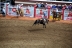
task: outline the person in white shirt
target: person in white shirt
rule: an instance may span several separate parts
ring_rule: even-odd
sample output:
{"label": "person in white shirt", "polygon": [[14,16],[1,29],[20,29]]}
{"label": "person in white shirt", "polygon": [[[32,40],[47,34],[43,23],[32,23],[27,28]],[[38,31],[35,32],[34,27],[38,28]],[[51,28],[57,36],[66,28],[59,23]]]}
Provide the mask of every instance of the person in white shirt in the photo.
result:
{"label": "person in white shirt", "polygon": [[2,8],[1,11],[4,18],[5,16],[5,8]]}
{"label": "person in white shirt", "polygon": [[5,13],[5,8],[3,8],[3,12]]}

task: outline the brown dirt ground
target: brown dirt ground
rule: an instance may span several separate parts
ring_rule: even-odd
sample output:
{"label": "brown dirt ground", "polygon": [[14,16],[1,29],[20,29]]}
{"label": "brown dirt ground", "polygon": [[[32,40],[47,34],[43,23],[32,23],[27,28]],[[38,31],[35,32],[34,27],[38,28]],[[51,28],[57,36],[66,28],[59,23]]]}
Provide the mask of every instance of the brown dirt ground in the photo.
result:
{"label": "brown dirt ground", "polygon": [[[37,18],[21,17],[18,18],[9,16],[3,17],[0,16],[0,48],[72,48],[72,21],[62,21],[64,20],[53,22],[49,22],[49,24],[45,25],[48,27],[46,28],[42,28],[42,25],[38,25],[34,26],[31,25],[35,22],[33,21],[37,19]],[[50,21],[52,21],[51,19]]]}

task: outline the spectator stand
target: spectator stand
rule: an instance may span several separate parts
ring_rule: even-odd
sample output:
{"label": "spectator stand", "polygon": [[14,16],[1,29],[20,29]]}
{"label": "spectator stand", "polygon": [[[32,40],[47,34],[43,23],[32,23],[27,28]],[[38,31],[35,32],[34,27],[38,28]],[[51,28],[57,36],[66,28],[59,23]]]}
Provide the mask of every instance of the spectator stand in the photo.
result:
{"label": "spectator stand", "polygon": [[[72,5],[71,4],[69,5],[64,5],[66,6],[62,5],[57,5],[53,4],[55,5],[51,4],[49,4],[45,3],[47,4],[39,3],[34,6],[23,6],[22,4],[18,4],[14,6],[11,6],[8,2],[7,4],[6,2],[4,7],[6,11],[6,13],[5,11],[6,15],[15,16],[17,16],[16,11],[16,9],[21,8],[24,14],[22,15],[25,16],[30,17],[41,18],[45,18],[52,19],[53,17],[52,11],[55,10],[57,11],[55,12],[61,12],[62,14],[62,15],[61,19],[64,20],[72,20],[72,11],[70,9],[72,9],[71,6],[72,8]],[[70,5],[71,7],[69,7]],[[52,5],[53,5],[53,6],[52,7]]]}

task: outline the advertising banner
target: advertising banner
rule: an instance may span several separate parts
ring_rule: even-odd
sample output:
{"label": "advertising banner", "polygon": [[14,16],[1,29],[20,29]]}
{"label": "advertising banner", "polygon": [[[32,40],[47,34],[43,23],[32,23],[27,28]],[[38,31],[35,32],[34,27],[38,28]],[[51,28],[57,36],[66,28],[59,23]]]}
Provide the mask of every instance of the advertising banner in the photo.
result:
{"label": "advertising banner", "polygon": [[72,11],[70,11],[66,9],[65,11],[64,9],[64,20],[72,20]]}
{"label": "advertising banner", "polygon": [[34,17],[34,7],[26,7],[22,8],[24,9],[24,16],[30,17]]}
{"label": "advertising banner", "polygon": [[48,9],[36,9],[36,16],[34,17],[39,18],[48,18]]}
{"label": "advertising banner", "polygon": [[15,7],[8,5],[8,10],[7,14],[13,16],[17,16],[16,9],[17,9],[15,5]]}
{"label": "advertising banner", "polygon": [[[23,12],[23,16],[32,17],[34,17],[34,7],[22,7],[21,10]],[[8,7],[8,11],[7,14],[13,16],[17,16],[16,10],[18,10],[18,7],[14,6],[14,7],[9,5]]]}
{"label": "advertising banner", "polygon": [[15,13],[16,9],[17,8],[9,8],[8,13],[8,15],[15,16],[17,16],[16,11]]}

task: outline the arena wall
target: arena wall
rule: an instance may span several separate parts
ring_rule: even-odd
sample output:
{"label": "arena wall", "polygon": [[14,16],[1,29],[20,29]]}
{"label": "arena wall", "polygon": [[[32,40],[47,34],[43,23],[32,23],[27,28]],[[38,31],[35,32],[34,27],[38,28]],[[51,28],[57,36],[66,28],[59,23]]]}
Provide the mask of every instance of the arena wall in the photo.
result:
{"label": "arena wall", "polygon": [[[45,17],[49,19],[52,19],[53,17],[52,13],[52,9],[50,8],[45,9],[43,8],[44,9],[40,8],[36,8],[33,6],[23,6],[19,4],[19,5],[12,6],[9,4],[5,4],[8,5],[4,7],[6,7],[6,15],[15,16],[17,16],[16,12],[15,12],[17,8],[18,10],[18,6],[23,9],[24,13],[24,15],[23,16],[36,18],[40,18],[44,15],[39,13],[44,12],[45,12]],[[72,20],[72,15],[68,15],[71,13],[72,13],[72,12],[68,11],[70,10],[63,9],[59,12],[62,12],[62,16],[61,19],[64,20]]]}

